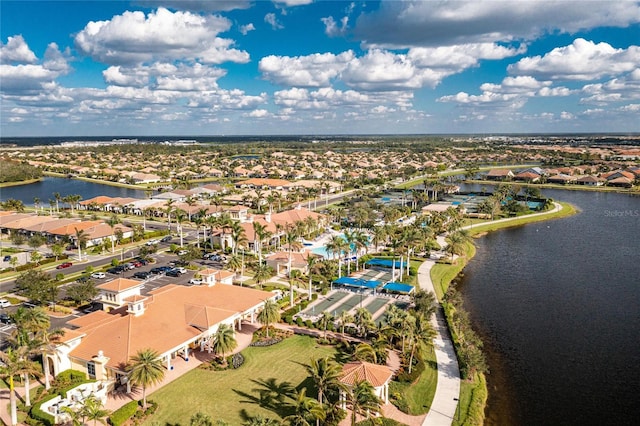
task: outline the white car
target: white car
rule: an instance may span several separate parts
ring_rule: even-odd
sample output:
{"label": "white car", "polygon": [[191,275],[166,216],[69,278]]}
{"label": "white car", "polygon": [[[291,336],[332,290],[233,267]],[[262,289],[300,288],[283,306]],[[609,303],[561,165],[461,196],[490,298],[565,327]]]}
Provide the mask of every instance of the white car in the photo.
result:
{"label": "white car", "polygon": [[149,246],[155,245],[159,243],[160,241],[156,239],[152,240],[150,240],[146,242],[146,245]]}
{"label": "white car", "polygon": [[91,276],[92,279],[102,279],[106,278],[106,274],[103,272],[94,272],[96,273],[92,273]]}
{"label": "white car", "polygon": [[6,299],[0,299],[0,308],[5,308],[11,306],[11,302],[10,302]]}
{"label": "white car", "polygon": [[200,285],[204,282],[200,279],[193,278],[189,280],[188,283],[192,285]]}
{"label": "white car", "polygon": [[181,250],[177,252],[178,257],[179,256],[185,255],[189,252],[186,250]]}

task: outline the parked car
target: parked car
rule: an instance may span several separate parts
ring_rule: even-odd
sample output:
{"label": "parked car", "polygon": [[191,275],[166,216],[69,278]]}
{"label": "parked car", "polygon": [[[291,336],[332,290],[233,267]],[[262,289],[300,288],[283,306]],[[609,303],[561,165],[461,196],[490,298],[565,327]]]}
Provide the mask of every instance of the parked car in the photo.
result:
{"label": "parked car", "polygon": [[136,278],[143,279],[143,280],[148,278],[151,274],[150,272],[144,271],[138,271],[133,274],[133,277]]}
{"label": "parked car", "polygon": [[172,270],[166,271],[166,275],[172,277],[180,277],[180,275],[181,275],[179,271],[175,269],[170,269]]}
{"label": "parked car", "polygon": [[174,268],[173,269],[177,271],[181,274],[185,274],[187,272],[186,268],[178,266]]}
{"label": "parked car", "polygon": [[170,242],[172,240],[172,236],[168,235],[164,237],[159,241],[162,242]]}
{"label": "parked car", "polygon": [[103,272],[95,272],[91,274],[91,278],[96,279],[102,279],[106,278],[106,274]]}
{"label": "parked car", "polygon": [[10,255],[6,255],[3,257],[3,261],[7,262],[11,260],[11,256]]}
{"label": "parked car", "polygon": [[72,262],[64,262],[56,267],[56,269],[64,269],[72,266],[73,265]]}
{"label": "parked car", "polygon": [[135,265],[133,263],[129,262],[122,265],[125,270],[130,270],[135,269]]}
{"label": "parked car", "polygon": [[125,271],[125,268],[122,266],[120,265],[107,269],[106,273],[107,272],[113,274],[120,274]]}
{"label": "parked car", "polygon": [[130,262],[135,268],[139,268],[139,267],[143,266],[142,262],[135,260],[131,262]]}
{"label": "parked car", "polygon": [[11,306],[11,302],[10,302],[6,299],[0,299],[0,308],[5,308]]}
{"label": "parked car", "polygon": [[142,267],[143,266],[146,265],[149,263],[146,259],[138,257],[139,258],[135,258],[135,263],[140,263]]}
{"label": "parked car", "polygon": [[12,322],[12,321],[8,314],[0,314],[0,323],[5,324],[11,324]]}
{"label": "parked car", "polygon": [[177,252],[178,257],[179,256],[185,255],[189,252],[186,250],[181,250]]}
{"label": "parked car", "polygon": [[149,246],[155,245],[159,243],[159,240],[155,239],[151,240],[150,240],[146,242],[146,245]]}
{"label": "parked car", "polygon": [[188,283],[192,285],[200,285],[204,282],[200,279],[193,278],[189,280]]}

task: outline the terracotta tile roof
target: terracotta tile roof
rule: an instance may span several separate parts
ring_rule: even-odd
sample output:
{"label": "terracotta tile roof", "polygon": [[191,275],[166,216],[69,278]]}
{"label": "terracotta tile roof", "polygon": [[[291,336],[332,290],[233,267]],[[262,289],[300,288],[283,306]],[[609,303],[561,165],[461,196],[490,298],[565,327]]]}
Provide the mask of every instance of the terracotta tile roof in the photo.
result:
{"label": "terracotta tile roof", "polygon": [[93,203],[100,205],[108,204],[112,202],[113,198],[112,197],[104,196],[97,196],[90,199],[84,200],[79,202],[80,206],[81,205],[87,206]]}
{"label": "terracotta tile roof", "polygon": [[134,296],[130,296],[124,299],[124,301],[129,302],[133,302],[144,301],[148,299],[148,297],[139,295],[132,295]]}
{"label": "terracotta tile roof", "polygon": [[86,334],[73,330],[66,328],[62,328],[62,329],[65,333],[61,336],[57,336],[53,339],[52,340],[57,343],[67,343],[71,341],[80,337],[82,337]]}
{"label": "terracotta tile roof", "polygon": [[369,382],[373,387],[380,387],[389,381],[393,374],[391,370],[388,367],[361,361],[346,363],[343,367],[342,373],[339,380],[343,383],[349,385],[354,385],[356,382],[365,381]]}
{"label": "terracotta tile roof", "polygon": [[[201,335],[202,329],[219,323],[259,305],[268,298],[273,297],[274,293],[227,285],[189,287],[174,285],[168,285],[150,293],[144,314],[137,316],[120,313],[93,313],[82,318],[85,324],[76,331],[87,334],[69,356],[89,361],[101,349],[109,359],[107,365],[113,368],[122,369],[128,360],[140,350],[146,348],[151,348],[163,354],[176,349]],[[95,324],[91,324],[91,319],[96,320]],[[78,323],[79,318],[72,321]]]}
{"label": "terracotta tile roof", "polygon": [[123,278],[117,278],[117,279],[107,282],[97,286],[97,288],[110,291],[121,292],[128,289],[140,286],[144,283],[141,281]]}
{"label": "terracotta tile roof", "polygon": [[74,236],[78,230],[85,230],[94,227],[103,222],[97,221],[80,221],[82,222],[77,222],[61,226],[61,227],[49,230],[49,233],[63,236],[67,235]]}
{"label": "terracotta tile roof", "polygon": [[59,220],[58,219],[50,216],[40,216],[32,215],[34,216],[29,216],[18,219],[4,225],[6,228],[13,229],[25,229],[28,227],[36,226],[40,224]]}
{"label": "terracotta tile roof", "polygon": [[1,216],[0,217],[0,226],[6,227],[7,225],[8,224],[14,221],[31,216],[31,214],[24,214],[20,213],[20,214],[13,212],[5,212],[7,213]]}

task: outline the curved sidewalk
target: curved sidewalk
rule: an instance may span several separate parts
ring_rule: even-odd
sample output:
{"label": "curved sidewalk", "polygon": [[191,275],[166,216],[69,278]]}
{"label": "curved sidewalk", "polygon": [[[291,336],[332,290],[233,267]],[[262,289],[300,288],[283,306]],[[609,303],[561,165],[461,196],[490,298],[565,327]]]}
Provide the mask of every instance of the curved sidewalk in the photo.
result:
{"label": "curved sidewalk", "polygon": [[[434,341],[434,348],[437,366],[437,384],[434,399],[422,426],[451,426],[455,415],[460,394],[460,375],[458,363],[442,310],[439,306],[431,320],[436,333]],[[430,274],[431,269],[436,262],[432,260],[425,260],[418,270],[418,281],[421,289],[435,293]]]}

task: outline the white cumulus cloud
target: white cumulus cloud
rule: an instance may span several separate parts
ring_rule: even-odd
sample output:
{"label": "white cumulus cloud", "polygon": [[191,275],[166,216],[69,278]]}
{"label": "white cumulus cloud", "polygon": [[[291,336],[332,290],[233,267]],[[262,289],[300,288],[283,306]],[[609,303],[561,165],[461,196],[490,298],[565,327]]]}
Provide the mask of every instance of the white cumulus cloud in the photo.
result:
{"label": "white cumulus cloud", "polygon": [[537,56],[524,58],[508,67],[509,72],[515,74],[523,74],[558,80],[593,80],[607,76],[612,76],[631,71],[640,66],[640,46],[631,46],[626,49],[616,49],[606,42],[595,43],[578,37],[571,45],[555,48],[543,56]]}
{"label": "white cumulus cloud", "polygon": [[248,23],[250,24],[242,25],[239,27],[239,31],[242,33],[240,34],[247,35],[250,31],[254,31],[256,29],[253,23]]}
{"label": "white cumulus cloud", "polygon": [[601,26],[625,27],[640,21],[640,6],[639,2],[598,0],[586,3],[567,0],[552,1],[546,0],[515,1],[511,0],[475,0],[435,1],[413,0],[405,1],[383,0],[377,10],[362,14],[357,20],[354,30],[356,36],[369,47],[405,48],[410,47],[520,40],[531,40],[543,34],[557,32],[573,33]]}
{"label": "white cumulus cloud", "polygon": [[322,54],[318,53],[306,56],[292,57],[285,57],[272,55],[261,59],[259,63],[259,68],[264,78],[277,84],[304,87],[318,87],[331,85],[331,80],[337,77],[342,70],[346,67],[348,63],[354,59],[354,53],[350,50],[337,55],[330,53],[326,53]]}
{"label": "white cumulus cloud", "polygon": [[275,14],[273,13],[269,13],[265,15],[264,20],[264,21],[270,25],[273,30],[283,29],[284,27],[283,25],[279,23]]}
{"label": "white cumulus cloud", "polygon": [[0,41],[0,63],[9,63],[14,62],[26,64],[31,64],[36,62],[37,58],[33,51],[29,48],[22,35],[18,35],[11,37],[10,35],[7,39],[7,43],[5,44]]}
{"label": "white cumulus cloud", "polygon": [[91,21],[75,36],[75,42],[80,52],[102,62],[115,65],[124,64],[137,64],[156,61],[189,60],[198,60],[206,63],[217,64],[229,61],[243,63],[248,62],[249,56],[247,52],[234,49],[232,40],[218,37],[219,33],[228,31],[232,23],[224,17],[212,15],[201,16],[188,12],[174,12],[161,8],[145,16],[144,12],[125,12],[107,21]]}

